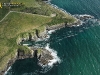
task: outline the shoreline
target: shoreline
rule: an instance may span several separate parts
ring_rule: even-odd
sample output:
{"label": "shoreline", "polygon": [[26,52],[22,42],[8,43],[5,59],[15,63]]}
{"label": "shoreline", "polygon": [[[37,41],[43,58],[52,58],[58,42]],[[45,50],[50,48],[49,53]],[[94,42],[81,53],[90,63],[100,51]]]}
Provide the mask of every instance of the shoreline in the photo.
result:
{"label": "shoreline", "polygon": [[[58,25],[54,25],[47,28],[46,28],[46,30],[57,30],[61,28],[64,28],[64,27],[72,27],[72,26],[77,26],[77,25],[79,26],[79,24],[81,24],[80,22],[78,25],[77,22],[71,24],[65,24],[66,23],[58,24]],[[65,14],[69,14],[78,20],[80,19],[78,19],[72,15],[70,13],[66,12],[64,9],[57,7],[56,5],[53,4],[50,4],[53,7],[59,10],[59,11],[63,11]],[[73,24],[76,24],[76,25],[73,25]],[[5,71],[6,72],[8,69]],[[43,33],[44,35],[45,33]],[[42,32],[41,33],[42,33]],[[47,34],[47,33],[46,33]],[[7,65],[8,66],[8,65]],[[8,68],[9,68],[9,67]]]}

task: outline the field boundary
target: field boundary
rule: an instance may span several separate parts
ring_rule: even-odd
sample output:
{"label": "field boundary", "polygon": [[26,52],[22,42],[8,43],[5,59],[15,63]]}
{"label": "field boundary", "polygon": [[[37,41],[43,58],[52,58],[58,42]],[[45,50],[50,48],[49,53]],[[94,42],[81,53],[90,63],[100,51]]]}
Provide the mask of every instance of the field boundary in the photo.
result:
{"label": "field boundary", "polygon": [[40,16],[47,17],[51,17],[49,16],[42,15],[29,13],[23,12],[13,11],[9,11],[2,20],[0,20],[1,23],[9,14],[13,12],[25,14],[35,15]]}

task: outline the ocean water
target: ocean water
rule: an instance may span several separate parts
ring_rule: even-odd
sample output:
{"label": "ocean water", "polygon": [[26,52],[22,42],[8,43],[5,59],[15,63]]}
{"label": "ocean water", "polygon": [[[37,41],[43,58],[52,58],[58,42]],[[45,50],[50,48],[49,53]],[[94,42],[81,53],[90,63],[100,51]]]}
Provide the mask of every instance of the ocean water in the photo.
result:
{"label": "ocean water", "polygon": [[[68,27],[57,30],[51,34],[50,33],[50,37],[47,41],[49,42],[44,41],[40,42],[37,42],[38,46],[43,45],[45,46],[48,42],[49,44],[51,49],[55,50],[56,51],[59,58],[60,58],[61,62],[56,64],[51,68],[43,68],[37,65],[37,60],[33,58],[34,59],[28,59],[16,61],[12,66],[12,68],[8,71],[7,75],[100,75],[100,28],[99,23],[97,23],[89,22],[79,27],[74,27],[68,28]],[[100,18],[100,0],[52,0],[51,3],[56,5],[61,8],[62,8],[68,12],[74,15],[75,14],[88,14],[93,16],[98,19]]]}
{"label": "ocean water", "polygon": [[72,14],[89,14],[95,16],[96,18],[100,18],[100,0],[51,0],[51,3],[56,5],[61,8],[65,9],[67,11]]}

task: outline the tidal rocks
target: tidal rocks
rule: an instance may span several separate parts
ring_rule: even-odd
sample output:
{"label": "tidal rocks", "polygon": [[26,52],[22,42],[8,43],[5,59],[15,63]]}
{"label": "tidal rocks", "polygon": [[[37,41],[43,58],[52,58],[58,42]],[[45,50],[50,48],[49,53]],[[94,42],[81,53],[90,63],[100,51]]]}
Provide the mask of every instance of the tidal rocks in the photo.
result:
{"label": "tidal rocks", "polygon": [[49,50],[43,49],[42,48],[40,55],[39,53],[39,57],[38,61],[39,59],[39,64],[44,65],[48,65],[49,61],[53,59],[53,55],[52,57],[51,52],[47,51]]}

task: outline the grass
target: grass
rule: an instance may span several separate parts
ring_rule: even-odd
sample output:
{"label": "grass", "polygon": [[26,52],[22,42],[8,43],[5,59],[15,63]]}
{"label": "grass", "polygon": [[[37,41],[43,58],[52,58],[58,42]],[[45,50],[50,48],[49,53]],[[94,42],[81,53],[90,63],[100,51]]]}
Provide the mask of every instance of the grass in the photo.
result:
{"label": "grass", "polygon": [[15,3],[21,3],[25,4],[26,7],[36,7],[40,6],[36,0],[13,0],[10,2]]}
{"label": "grass", "polygon": [[[3,7],[1,8],[0,9],[0,21],[9,11],[9,7]],[[9,0],[0,0],[0,3],[9,2],[11,1]]]}
{"label": "grass", "polygon": [[[7,16],[9,17],[6,18],[4,22],[2,22],[2,25],[6,23],[7,23],[5,26],[3,34],[4,33],[7,39],[8,38],[12,38],[16,36],[17,34],[28,31],[32,29],[34,29],[42,25],[44,25],[52,20],[51,19],[50,17],[45,17],[36,15],[28,14],[22,14],[14,12],[13,13],[9,13],[11,14]],[[11,32],[13,33],[8,33]]]}
{"label": "grass", "polygon": [[18,48],[20,51],[24,51],[24,53],[25,55],[30,54],[31,54],[31,50],[26,46],[20,46],[19,44]]}
{"label": "grass", "polygon": [[[51,16],[51,14],[56,14],[55,18],[53,18],[53,21],[51,22],[54,22],[49,24],[53,24],[53,25],[57,23],[66,22],[64,21],[71,22],[76,21],[75,20],[75,18],[70,15],[66,13],[61,11],[61,10],[54,8],[51,6],[43,2],[36,0],[12,0],[12,2],[17,2],[22,3],[20,2],[25,3],[25,6],[21,8],[18,9],[17,10],[18,11],[30,13],[35,14],[43,15],[47,16]],[[12,9],[10,10],[15,10],[17,9]],[[58,20],[58,21],[57,22],[57,20]],[[61,21],[60,22],[60,20],[61,20]],[[73,21],[71,21],[71,20],[72,20]]]}
{"label": "grass", "polygon": [[66,23],[72,23],[76,20],[72,17],[67,18],[69,17],[66,18],[59,18],[55,17],[51,19],[53,20],[47,24],[50,26],[55,25],[55,24]]}
{"label": "grass", "polygon": [[39,56],[42,52],[42,49],[38,49],[38,54]]}

